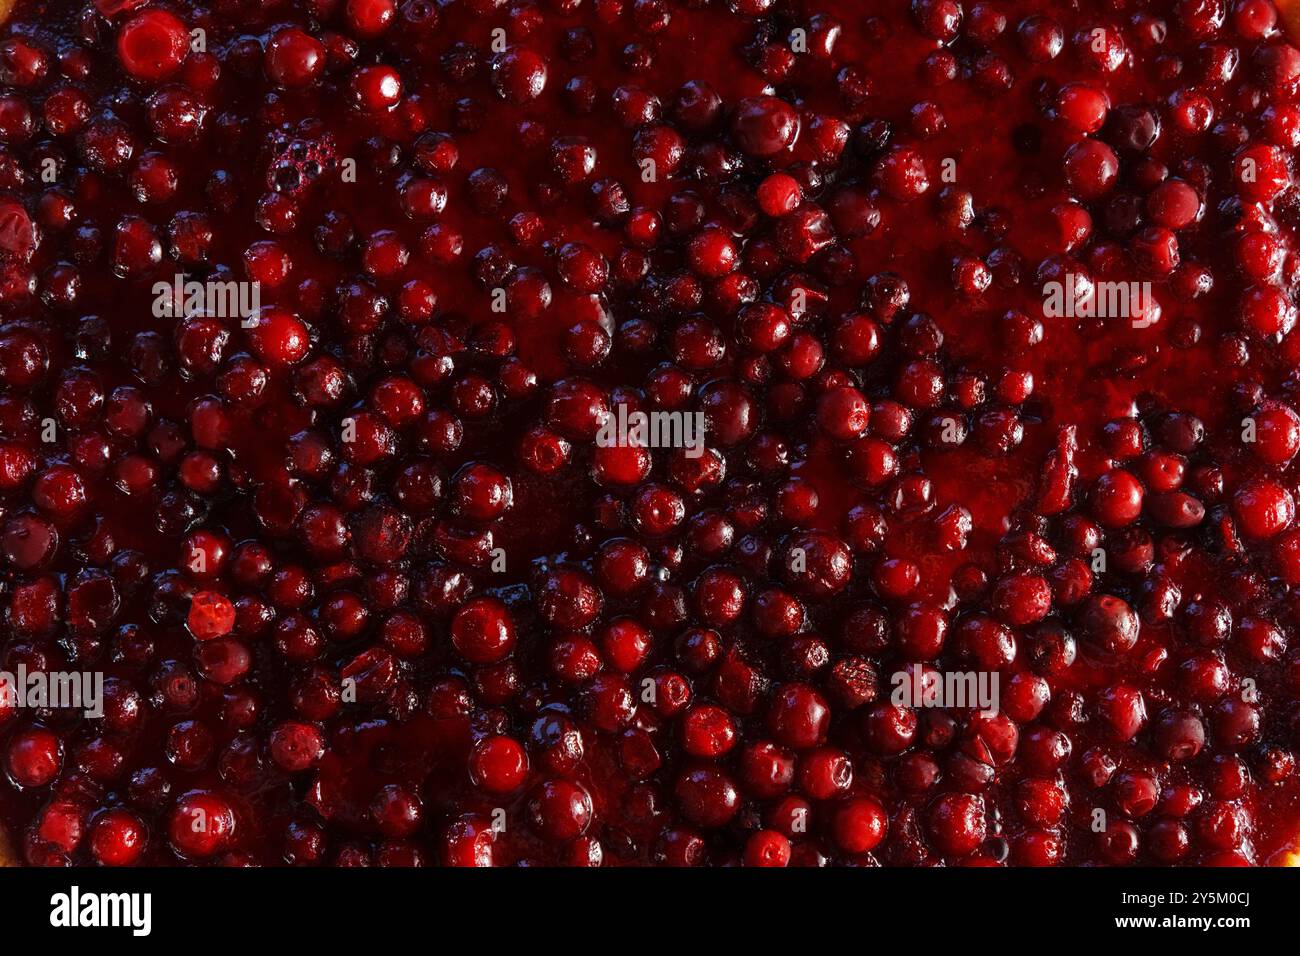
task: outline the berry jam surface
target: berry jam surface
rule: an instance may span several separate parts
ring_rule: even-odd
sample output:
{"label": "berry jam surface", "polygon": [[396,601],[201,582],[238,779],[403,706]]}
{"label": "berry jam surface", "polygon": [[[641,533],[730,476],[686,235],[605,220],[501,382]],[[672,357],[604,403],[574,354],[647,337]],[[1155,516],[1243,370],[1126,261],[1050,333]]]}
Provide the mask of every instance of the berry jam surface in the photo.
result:
{"label": "berry jam surface", "polygon": [[[148,0],[16,2],[0,39],[0,671],[102,677],[102,713],[0,697],[0,816],[14,862],[31,865],[1280,865],[1299,844],[1299,476],[1299,229],[1300,53],[1270,0],[1040,3],[1029,0],[217,0],[209,5]],[[623,433],[637,419],[664,424],[649,437]]]}

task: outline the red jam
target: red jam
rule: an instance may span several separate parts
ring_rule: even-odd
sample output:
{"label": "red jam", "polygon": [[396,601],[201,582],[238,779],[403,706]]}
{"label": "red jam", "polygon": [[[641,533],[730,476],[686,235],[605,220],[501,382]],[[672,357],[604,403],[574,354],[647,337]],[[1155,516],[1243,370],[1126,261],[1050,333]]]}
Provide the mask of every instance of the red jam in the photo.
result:
{"label": "red jam", "polygon": [[0,820],[26,864],[416,865],[1279,864],[1298,843],[1299,533],[1300,339],[1296,326],[1300,56],[1270,0],[1118,2],[742,0],[295,0],[289,3],[17,0],[0,47],[0,671],[103,675],[102,714],[0,700]]}

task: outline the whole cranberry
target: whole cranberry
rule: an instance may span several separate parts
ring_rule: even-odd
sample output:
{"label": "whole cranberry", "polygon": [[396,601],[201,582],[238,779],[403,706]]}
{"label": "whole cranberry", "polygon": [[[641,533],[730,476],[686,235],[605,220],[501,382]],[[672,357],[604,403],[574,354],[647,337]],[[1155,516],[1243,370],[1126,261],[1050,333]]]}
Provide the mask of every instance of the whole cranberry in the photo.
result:
{"label": "whole cranberry", "polygon": [[929,809],[927,819],[930,837],[937,849],[946,856],[963,857],[973,852],[984,842],[987,831],[986,811],[982,797],[967,794],[948,794],[938,799]]}
{"label": "whole cranberry", "polygon": [[1097,140],[1085,139],[1078,142],[1067,151],[1064,162],[1064,168],[1067,185],[1074,194],[1083,200],[1095,200],[1105,195],[1112,188],[1119,171],[1118,158],[1109,146]]}
{"label": "whole cranberry", "polygon": [[368,113],[380,113],[392,108],[401,100],[403,87],[401,79],[397,71],[390,67],[381,65],[359,67],[350,75],[349,86],[352,102],[362,111]]}
{"label": "whole cranberry", "polygon": [[528,759],[524,748],[513,738],[499,735],[482,738],[475,746],[470,757],[470,775],[475,784],[491,794],[509,793],[518,789],[526,779],[528,771]]}
{"label": "whole cranberry", "polygon": [[259,314],[248,333],[254,350],[261,360],[274,368],[296,364],[306,357],[309,347],[308,333],[305,325],[292,313],[276,309],[268,309]]}
{"label": "whole cranberry", "polygon": [[570,629],[581,629],[591,623],[599,614],[603,605],[603,600],[600,592],[583,572],[568,570],[547,573],[538,589],[537,598],[538,610],[544,619],[555,626]]}
{"label": "whole cranberry", "polygon": [[735,785],[728,776],[720,771],[708,768],[700,768],[688,771],[679,777],[675,789],[676,796],[684,816],[695,825],[710,829],[723,826],[733,818],[739,809],[740,797]]}
{"label": "whole cranberry", "polygon": [[218,792],[210,790],[194,790],[182,795],[175,803],[168,820],[168,833],[171,847],[184,858],[208,858],[229,847],[235,838],[236,822],[234,810],[230,802]]}
{"label": "whole cranberry", "polygon": [[1290,492],[1276,482],[1264,479],[1244,483],[1234,495],[1232,502],[1233,512],[1246,536],[1258,539],[1272,537],[1287,529],[1295,520],[1295,502]]}
{"label": "whole cranberry", "polygon": [[751,867],[783,867],[789,864],[791,853],[790,842],[784,835],[770,830],[761,830],[752,834],[746,844],[744,855],[744,865]]}
{"label": "whole cranberry", "polygon": [[1186,711],[1169,710],[1162,714],[1158,720],[1155,728],[1156,744],[1161,754],[1171,761],[1186,761],[1196,756],[1205,744],[1205,732],[1203,723],[1196,715]]}
{"label": "whole cranberry", "polygon": [[594,813],[591,797],[583,787],[576,783],[562,779],[551,779],[540,784],[530,797],[528,803],[530,818],[534,826],[543,838],[554,842],[566,842],[582,835],[592,823]]}
{"label": "whole cranberry", "polygon": [[384,836],[396,839],[408,838],[418,831],[423,818],[423,806],[418,796],[409,788],[400,784],[388,784],[382,787],[371,803],[370,814],[375,825]]}
{"label": "whole cranberry", "polygon": [[823,744],[829,727],[830,708],[818,692],[806,684],[793,683],[783,686],[774,696],[768,712],[768,722],[772,733],[780,742],[794,749],[807,749]]}
{"label": "whole cranberry", "polygon": [[[918,198],[930,189],[931,183],[925,162],[920,152],[910,147],[895,146],[882,155],[875,170],[875,179],[889,198],[902,202],[909,202]],[[850,236],[864,235],[874,230],[879,222],[879,212],[870,198],[856,191],[843,190],[832,199],[832,213],[842,234]],[[889,291],[885,297],[906,299],[906,290],[900,287]],[[882,303],[886,309],[893,309],[894,303]]]}
{"label": "whole cranberry", "polygon": [[1141,620],[1125,601],[1112,595],[1092,595],[1086,602],[1082,610],[1081,625],[1085,637],[1103,653],[1113,655],[1123,655],[1131,651],[1138,641]]}
{"label": "whole cranberry", "polygon": [[455,867],[492,867],[494,860],[493,844],[495,833],[490,822],[484,818],[470,815],[465,815],[449,824],[443,835],[441,847],[441,858],[444,865]]}
{"label": "whole cranberry", "polygon": [[457,611],[451,623],[451,639],[454,647],[465,659],[473,663],[485,664],[502,660],[511,653],[515,642],[514,622],[507,607],[496,599],[484,597],[470,600]]}
{"label": "whole cranberry", "polygon": [[1142,486],[1132,474],[1122,469],[1115,469],[1101,476],[1094,487],[1093,496],[1093,510],[1097,520],[1108,528],[1123,527],[1135,521],[1141,512],[1144,496]]}
{"label": "whole cranberry", "polygon": [[889,823],[884,807],[875,800],[868,797],[856,797],[842,804],[836,812],[833,822],[833,833],[836,844],[843,852],[851,854],[862,854],[870,852],[884,840]]}
{"label": "whole cranberry", "polygon": [[57,777],[62,767],[63,755],[63,744],[57,734],[47,728],[36,726],[18,733],[10,739],[5,756],[6,771],[15,786],[26,788],[42,787],[51,782]]}
{"label": "whole cranberry", "polygon": [[266,48],[265,65],[267,76],[278,86],[288,89],[308,86],[318,78],[325,67],[326,53],[324,45],[309,33],[295,27],[283,27],[274,34]]}
{"label": "whole cranberry", "polygon": [[495,56],[491,64],[493,84],[498,96],[517,104],[522,104],[535,99],[544,91],[547,82],[548,71],[545,59],[534,51],[520,47],[512,47]]}
{"label": "whole cranberry", "polygon": [[146,824],[133,812],[123,809],[112,809],[96,817],[90,828],[90,848],[96,862],[104,866],[132,866],[142,859],[148,846],[149,830]]}
{"label": "whole cranberry", "polygon": [[732,121],[732,131],[737,143],[743,151],[755,156],[765,157],[774,155],[789,147],[799,135],[800,123],[798,113],[787,103],[770,95],[742,100],[737,108]]}
{"label": "whole cranberry", "polygon": [[452,478],[450,504],[454,512],[469,519],[486,522],[494,520],[505,514],[513,504],[512,482],[505,474],[489,465],[481,463],[472,463],[465,466]]}

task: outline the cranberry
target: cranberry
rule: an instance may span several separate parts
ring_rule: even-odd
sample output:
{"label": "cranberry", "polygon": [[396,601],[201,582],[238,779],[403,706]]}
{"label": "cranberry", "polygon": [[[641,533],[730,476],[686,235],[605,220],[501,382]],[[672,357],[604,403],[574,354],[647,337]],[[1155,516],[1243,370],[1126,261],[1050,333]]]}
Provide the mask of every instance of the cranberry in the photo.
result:
{"label": "cranberry", "polygon": [[236,618],[236,611],[229,599],[215,592],[206,591],[195,594],[192,598],[187,623],[190,630],[197,640],[206,641],[227,635],[234,629]]}
{"label": "cranberry", "polygon": [[548,73],[545,60],[535,52],[524,48],[514,48],[497,55],[492,62],[493,82],[498,95],[515,103],[523,103],[537,98],[545,88]]}
{"label": "cranberry", "polygon": [[1095,485],[1093,495],[1094,512],[1100,522],[1108,527],[1121,527],[1132,523],[1141,512],[1144,492],[1141,485],[1132,474],[1121,469],[1115,469],[1102,476]]}
{"label": "cranberry", "polygon": [[545,839],[557,842],[567,841],[582,835],[590,825],[594,814],[590,795],[578,784],[563,779],[554,779],[543,782],[530,796],[528,804],[530,817],[539,834]]}
{"label": "cranberry", "polygon": [[324,45],[309,33],[293,27],[285,27],[276,32],[271,38],[266,50],[265,61],[266,73],[276,85],[286,88],[296,88],[310,85],[317,79],[325,65],[326,53]]}
{"label": "cranberry", "polygon": [[272,366],[280,366],[296,364],[306,356],[309,346],[306,326],[291,313],[277,310],[268,310],[260,315],[248,333],[254,349],[263,361]]}
{"label": "cranberry", "polygon": [[363,112],[378,113],[394,107],[400,100],[402,95],[402,82],[397,72],[390,67],[384,66],[364,66],[354,71],[350,78],[350,90],[352,101]]}
{"label": "cranberry", "polygon": [[97,863],[106,866],[132,866],[142,858],[148,846],[149,831],[140,818],[130,811],[122,809],[112,809],[97,817],[91,826],[89,835],[91,851]]}
{"label": "cranberry", "polygon": [[1273,199],[1289,182],[1287,168],[1280,150],[1271,145],[1261,144],[1248,147],[1240,152],[1234,162],[1237,186],[1242,195],[1250,200],[1267,202]]}
{"label": "cranberry", "polygon": [[1242,485],[1234,495],[1232,503],[1233,511],[1244,533],[1251,538],[1269,538],[1287,529],[1295,519],[1295,503],[1291,493],[1277,483],[1266,480],[1256,480]]}
{"label": "cranberry", "polygon": [[[28,863],[299,865],[583,865],[1018,865],[1273,862],[1292,821],[1295,726],[1284,699],[1300,682],[1290,637],[1300,556],[1290,465],[1297,452],[1295,196],[1288,156],[1300,143],[1294,18],[1264,0],[1186,1],[1158,11],[1014,10],[987,0],[914,0],[900,18],[780,11],[768,0],[697,9],[656,0],[527,3],[358,0],[282,9],[255,31],[239,11],[103,1],[72,17],[16,5],[0,38],[0,488],[6,669],[107,668],[102,719],[52,711],[28,722],[1,696],[5,771],[18,796],[0,806],[0,832],[21,836]],[[897,676],[924,684],[971,669],[1000,675],[998,712],[895,702]],[[604,440],[634,410],[654,425],[644,441]]]}
{"label": "cranberry", "polygon": [[491,793],[509,793],[521,786],[528,772],[528,761],[525,751],[517,741],[505,736],[486,737],[476,745],[470,759],[470,776],[478,786]]}
{"label": "cranberry", "polygon": [[358,36],[365,38],[372,38],[380,35],[391,25],[396,15],[396,4],[391,0],[350,0],[346,5],[346,14],[349,24]]}
{"label": "cranberry", "polygon": [[172,848],[180,855],[191,858],[209,858],[226,848],[234,839],[236,820],[233,808],[228,800],[217,792],[206,790],[195,790],[182,795],[176,802],[169,817],[168,834]]}
{"label": "cranberry", "polygon": [[6,770],[12,782],[19,787],[42,787],[54,780],[60,771],[63,759],[63,745],[58,736],[49,729],[38,726],[22,731],[11,738],[6,751]]}
{"label": "cranberry", "polygon": [[1064,167],[1068,187],[1079,197],[1086,200],[1098,199],[1110,191],[1118,172],[1118,160],[1114,152],[1104,143],[1094,140],[1083,140],[1070,148],[1066,155]]}
{"label": "cranberry", "polygon": [[149,9],[138,14],[124,24],[117,37],[117,53],[123,69],[135,79],[146,81],[158,81],[171,75],[180,67],[189,51],[189,32],[184,23],[172,14],[160,9]]}
{"label": "cranberry", "polygon": [[457,611],[451,625],[451,640],[458,652],[468,660],[475,663],[489,663],[498,661],[509,655],[515,643],[514,625],[508,609],[500,602],[491,598],[477,598],[468,602]]}
{"label": "cranberry", "polygon": [[763,157],[774,155],[789,147],[799,135],[800,125],[798,115],[790,105],[775,97],[765,96],[743,100],[739,105],[732,121],[732,131],[740,148],[750,154]]}
{"label": "cranberry", "polygon": [[1204,746],[1205,732],[1202,721],[1194,714],[1170,710],[1161,715],[1156,726],[1156,743],[1165,758],[1172,761],[1184,761],[1196,756]]}
{"label": "cranberry", "polygon": [[1094,595],[1085,603],[1081,620],[1083,632],[1088,639],[1105,653],[1122,655],[1131,651],[1137,642],[1139,633],[1139,617],[1124,600],[1110,595]]}
{"label": "cranberry", "polygon": [[783,867],[789,864],[791,853],[789,840],[781,834],[770,830],[763,830],[755,833],[750,837],[745,847],[744,860],[746,866],[755,867]]}
{"label": "cranberry", "polygon": [[294,721],[285,721],[272,730],[270,737],[270,754],[276,765],[288,772],[296,772],[308,769],[320,759],[324,752],[324,741],[318,729],[310,724]]}
{"label": "cranberry", "polygon": [[734,725],[726,711],[710,704],[688,710],[683,719],[683,744],[688,753],[699,757],[716,758],[726,753],[734,746],[736,735]]}
{"label": "cranberry", "polygon": [[986,810],[982,798],[966,794],[951,794],[940,798],[930,807],[927,817],[929,834],[937,849],[945,855],[956,857],[966,856],[975,851],[984,841],[987,833]]}
{"label": "cranberry", "polygon": [[925,164],[919,152],[909,147],[896,146],[882,157],[877,174],[882,187],[888,196],[896,200],[905,202],[916,199],[928,191],[931,185]]}
{"label": "cranberry", "polygon": [[680,776],[675,787],[676,797],[686,818],[698,826],[705,828],[721,827],[731,820],[739,809],[739,794],[733,782],[721,771],[705,768],[688,771]]}
{"label": "cranberry", "polygon": [[812,688],[802,684],[790,684],[782,687],[774,699],[769,714],[769,724],[774,735],[783,743],[795,749],[806,749],[820,744],[825,738],[829,716],[829,709],[824,699]]}
{"label": "cranberry", "polygon": [[491,521],[501,516],[510,509],[513,502],[512,486],[509,478],[499,471],[485,464],[474,463],[466,466],[452,479],[451,494],[451,506],[454,512],[471,519],[481,521]]}
{"label": "cranberry", "polygon": [[468,816],[464,816],[452,822],[445,830],[442,841],[442,860],[445,865],[455,867],[489,867],[493,865],[494,858],[493,841],[494,833],[489,822],[484,819]]}

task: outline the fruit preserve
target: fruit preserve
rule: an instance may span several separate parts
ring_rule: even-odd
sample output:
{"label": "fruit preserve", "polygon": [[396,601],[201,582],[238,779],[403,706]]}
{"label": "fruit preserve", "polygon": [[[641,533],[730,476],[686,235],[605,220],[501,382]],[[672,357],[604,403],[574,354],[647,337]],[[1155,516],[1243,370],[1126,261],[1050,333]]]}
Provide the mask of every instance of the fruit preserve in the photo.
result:
{"label": "fruit preserve", "polygon": [[1300,846],[1300,591],[1300,331],[1300,170],[1300,9],[1263,0],[912,0],[17,0],[0,30],[0,815],[18,864],[415,866],[1280,865]]}

